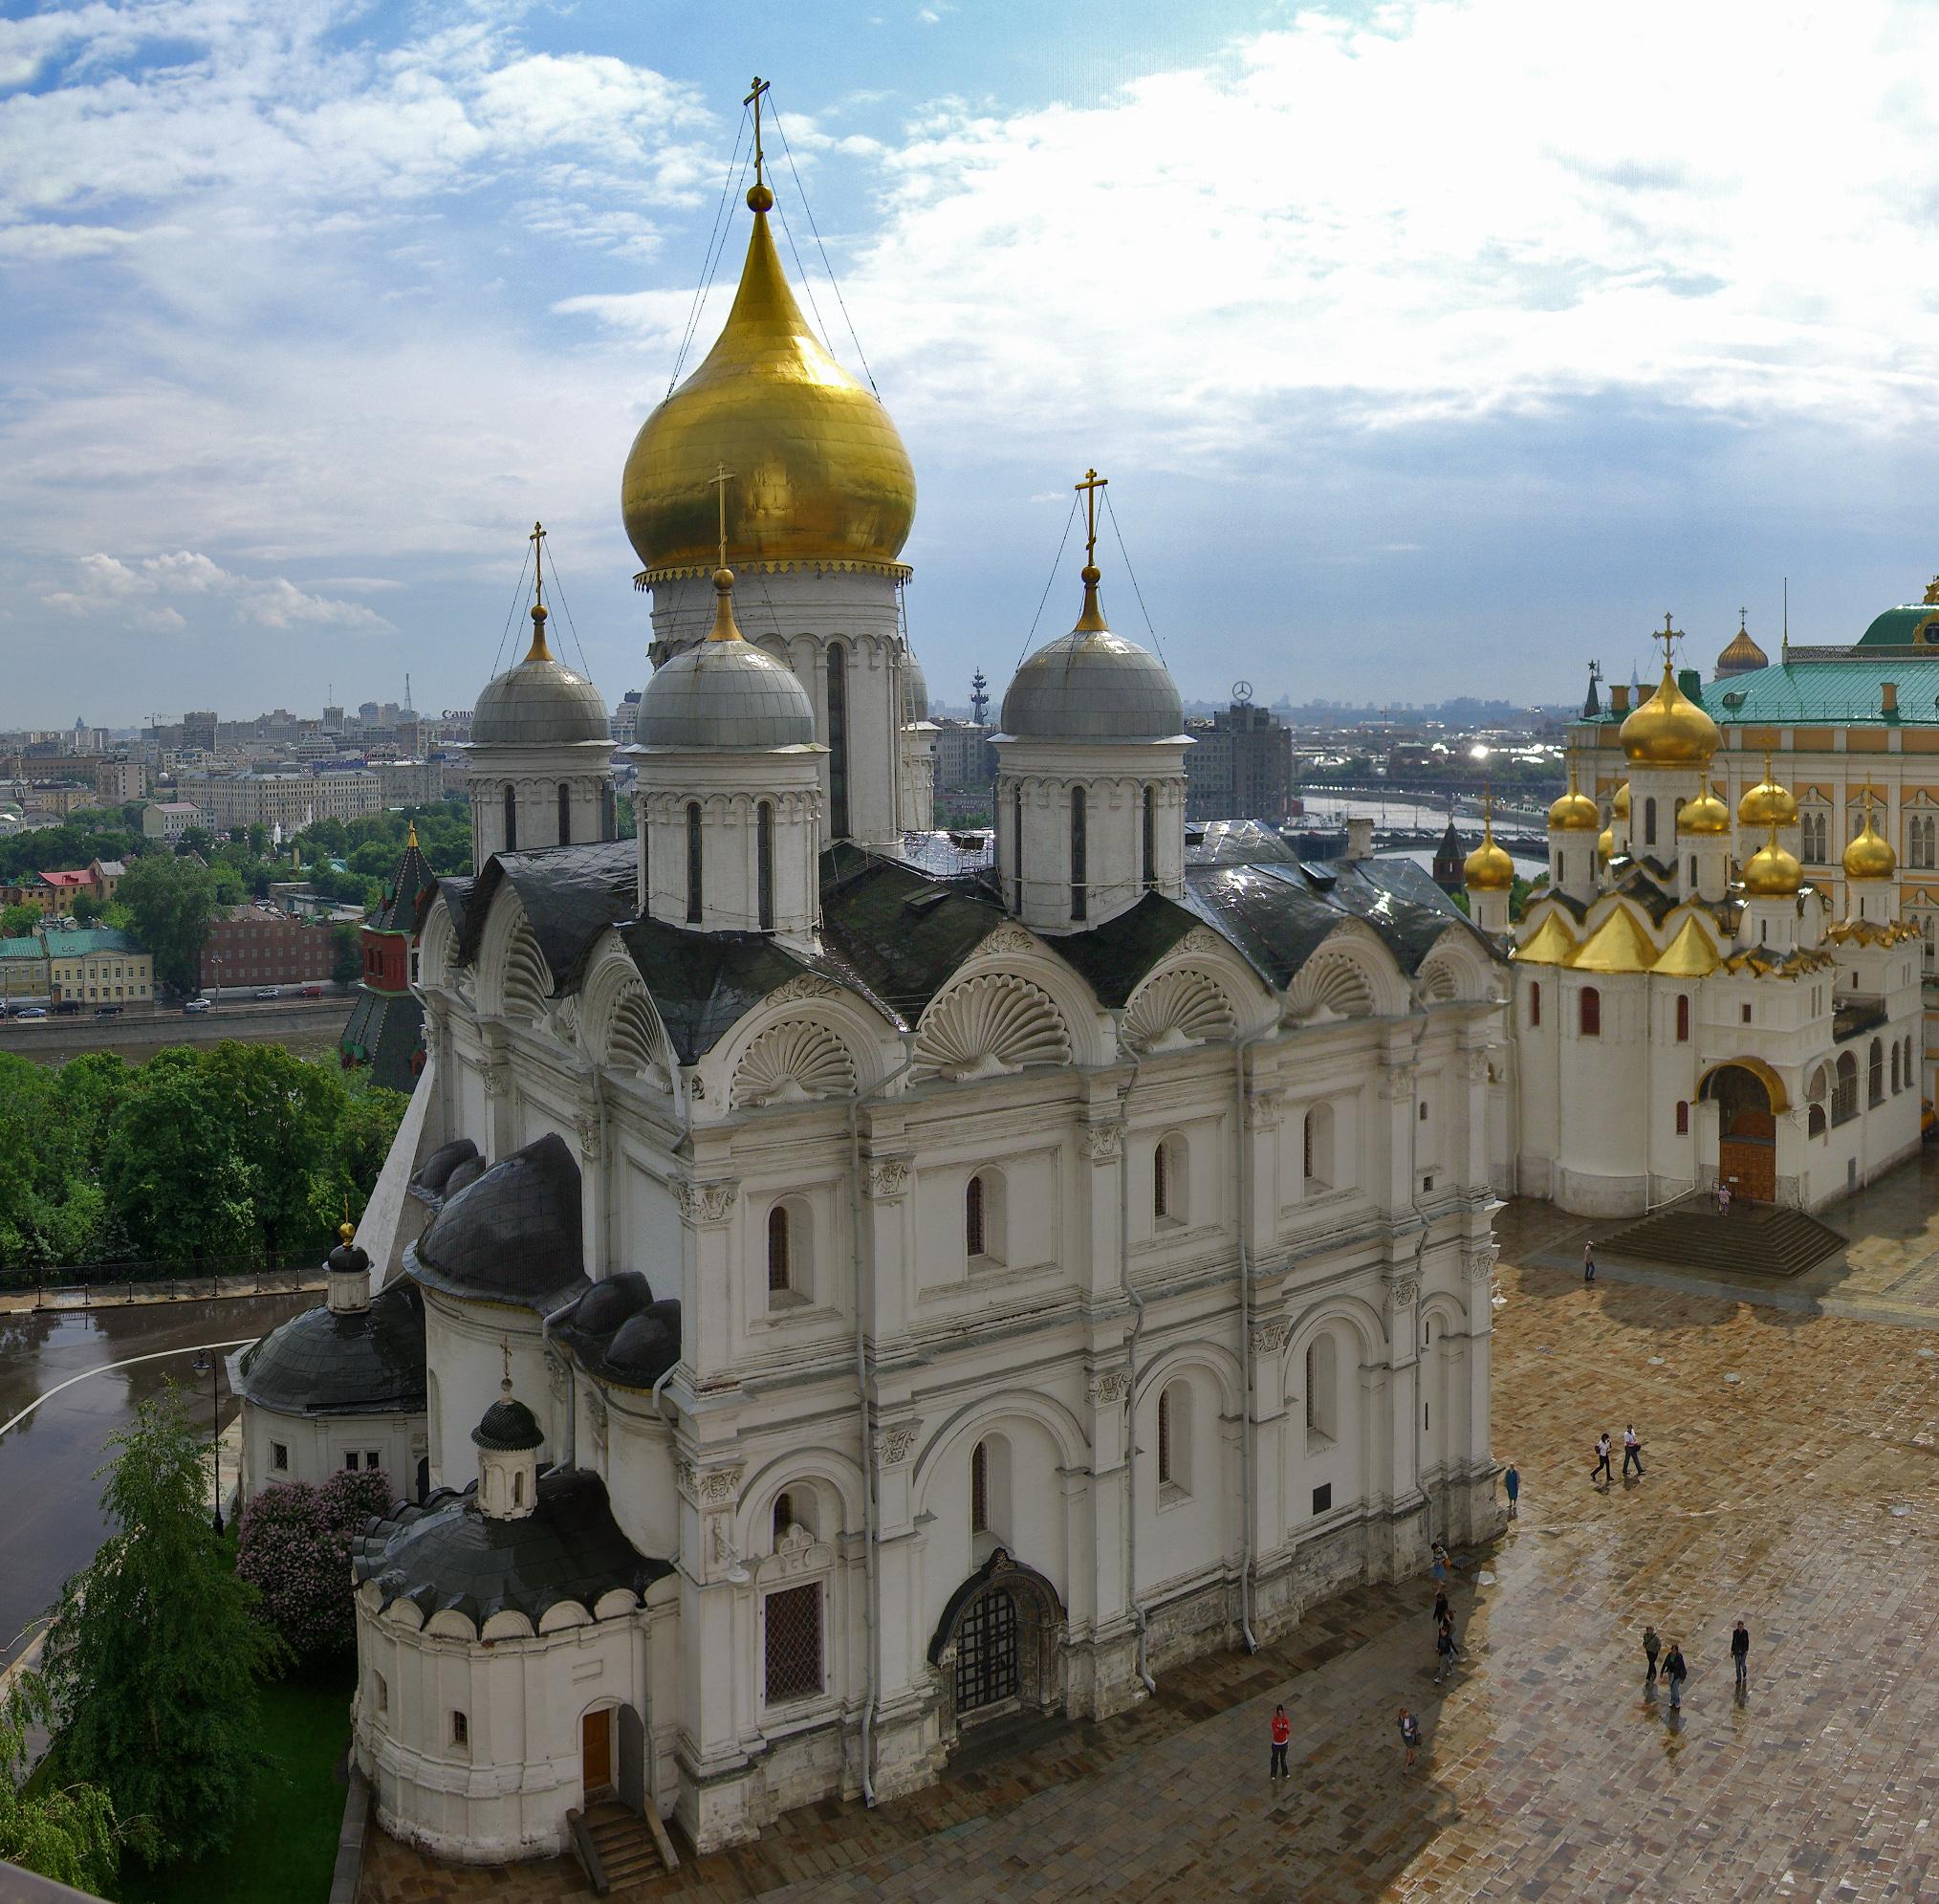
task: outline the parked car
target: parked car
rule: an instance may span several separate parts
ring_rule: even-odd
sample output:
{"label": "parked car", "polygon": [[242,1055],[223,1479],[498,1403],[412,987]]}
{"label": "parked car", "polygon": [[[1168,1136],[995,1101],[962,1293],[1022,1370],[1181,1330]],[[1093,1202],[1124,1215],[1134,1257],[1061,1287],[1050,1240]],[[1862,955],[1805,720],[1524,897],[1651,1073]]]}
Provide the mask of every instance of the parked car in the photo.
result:
{"label": "parked car", "polygon": [[185,1015],[193,1015],[207,1013],[211,1009],[211,1001],[206,998],[193,998],[185,1002],[181,1009]]}
{"label": "parked car", "polygon": [[111,1018],[122,1015],[123,1006],[117,1003],[108,1003],[97,1006],[94,1015],[98,1018]]}
{"label": "parked car", "polygon": [[323,988],[320,983],[309,983],[301,987],[300,996],[305,998],[319,998],[323,996]]}
{"label": "parked car", "polygon": [[279,997],[280,994],[277,988],[272,987],[260,987],[255,990],[254,996],[257,1000],[273,1000]]}
{"label": "parked car", "polygon": [[43,1007],[30,1006],[17,1010],[12,1016],[22,1019],[45,1019],[49,1014]]}
{"label": "parked car", "polygon": [[77,999],[62,999],[55,1002],[52,1009],[54,1016],[79,1016],[81,1009],[81,1001]]}

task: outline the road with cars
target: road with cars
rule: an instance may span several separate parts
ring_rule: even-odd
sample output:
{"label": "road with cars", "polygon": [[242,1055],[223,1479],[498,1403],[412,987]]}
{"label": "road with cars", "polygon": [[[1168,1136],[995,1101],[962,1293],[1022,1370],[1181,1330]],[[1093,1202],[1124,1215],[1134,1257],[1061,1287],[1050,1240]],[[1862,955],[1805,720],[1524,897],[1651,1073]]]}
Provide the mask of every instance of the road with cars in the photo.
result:
{"label": "road with cars", "polygon": [[328,987],[320,999],[291,995],[263,1000],[239,992],[226,994],[206,1012],[185,1013],[179,1003],[129,1005],[118,1018],[97,1018],[86,1005],[79,1016],[24,1019],[14,1016],[0,1021],[0,1050],[56,1065],[86,1051],[116,1050],[138,1061],[165,1045],[212,1043],[226,1039],[282,1043],[302,1056],[315,1057],[334,1048],[357,996]]}

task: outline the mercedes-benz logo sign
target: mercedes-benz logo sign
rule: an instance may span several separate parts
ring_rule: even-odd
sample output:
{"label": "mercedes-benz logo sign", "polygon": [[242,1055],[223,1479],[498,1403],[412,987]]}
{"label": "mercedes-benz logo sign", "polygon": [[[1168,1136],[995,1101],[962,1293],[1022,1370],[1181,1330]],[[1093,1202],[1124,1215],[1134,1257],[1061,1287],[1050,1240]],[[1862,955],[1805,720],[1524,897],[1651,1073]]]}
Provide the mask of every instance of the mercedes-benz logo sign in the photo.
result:
{"label": "mercedes-benz logo sign", "polygon": [[1251,702],[1253,695],[1253,687],[1250,681],[1241,679],[1232,685],[1231,697],[1234,703],[1243,705]]}

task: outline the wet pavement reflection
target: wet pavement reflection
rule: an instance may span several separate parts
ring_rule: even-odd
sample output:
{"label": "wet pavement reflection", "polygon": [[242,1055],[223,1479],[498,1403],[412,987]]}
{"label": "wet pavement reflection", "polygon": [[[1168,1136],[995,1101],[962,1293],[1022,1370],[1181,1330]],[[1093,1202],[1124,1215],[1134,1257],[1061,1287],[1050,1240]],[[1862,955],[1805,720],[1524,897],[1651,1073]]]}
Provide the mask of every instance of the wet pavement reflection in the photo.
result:
{"label": "wet pavement reflection", "polygon": [[[192,1419],[209,1424],[211,1375],[195,1373],[190,1352],[197,1344],[254,1337],[320,1299],[313,1292],[208,1302],[122,1305],[81,1311],[0,1312],[0,1421],[6,1421],[55,1385],[88,1369],[161,1351],[184,1351],[93,1376],[61,1391],[0,1440],[0,1666],[21,1648],[23,1631],[56,1597],[63,1580],[91,1558],[104,1534],[96,1472],[108,1456],[107,1437],[133,1419],[136,1408],[172,1379],[192,1396]],[[221,1420],[226,1424],[235,1412],[228,1368],[222,1378]]]}

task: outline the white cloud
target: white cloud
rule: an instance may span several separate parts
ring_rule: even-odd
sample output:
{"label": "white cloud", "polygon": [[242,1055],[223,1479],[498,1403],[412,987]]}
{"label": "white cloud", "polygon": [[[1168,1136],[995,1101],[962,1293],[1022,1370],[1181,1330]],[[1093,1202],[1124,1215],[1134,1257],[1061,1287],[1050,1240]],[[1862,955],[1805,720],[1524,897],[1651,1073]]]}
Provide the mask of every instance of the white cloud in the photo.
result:
{"label": "white cloud", "polygon": [[279,630],[300,623],[364,632],[388,630],[392,624],[364,606],[303,591],[284,577],[252,577],[227,570],[203,554],[183,549],[126,561],[98,551],[76,560],[68,585],[41,595],[42,605],[64,617],[89,623],[95,629],[184,629],[188,622],[178,602],[188,602],[193,613],[222,612],[245,624]]}

